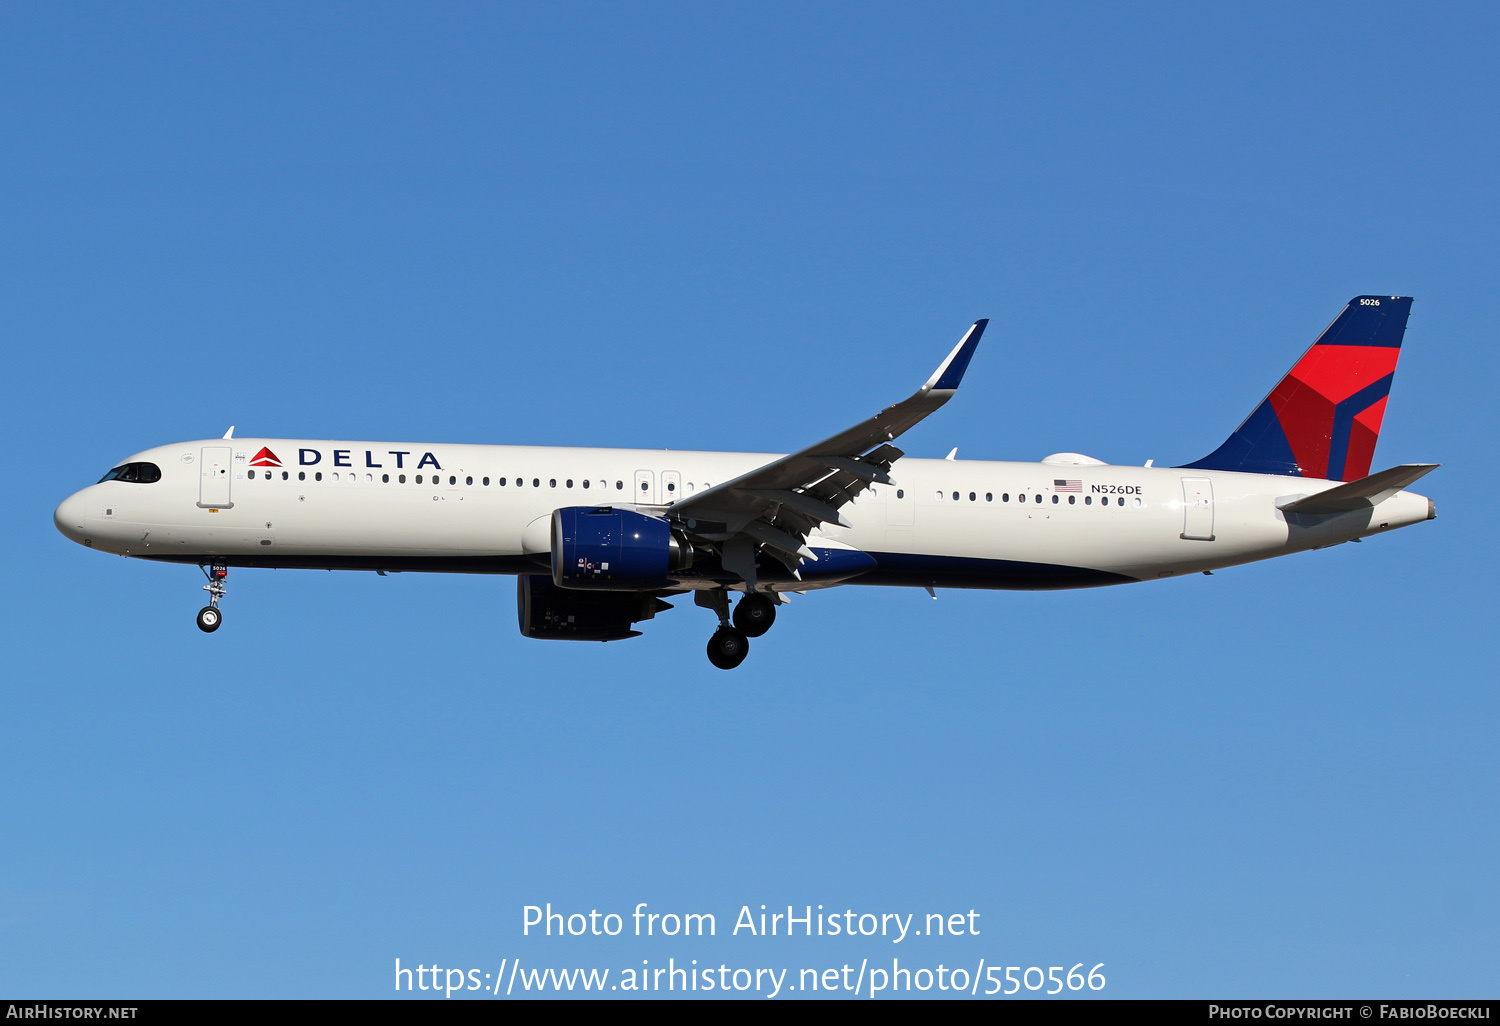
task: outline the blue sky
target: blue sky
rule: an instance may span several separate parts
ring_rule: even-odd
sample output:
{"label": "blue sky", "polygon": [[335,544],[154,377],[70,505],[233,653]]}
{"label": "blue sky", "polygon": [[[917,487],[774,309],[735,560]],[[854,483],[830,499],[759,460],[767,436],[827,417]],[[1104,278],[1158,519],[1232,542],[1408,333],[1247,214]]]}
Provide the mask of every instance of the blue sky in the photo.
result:
{"label": "blue sky", "polygon": [[[401,964],[631,967],[645,960],[802,968],[901,958],[905,966],[1105,964],[1109,996],[1495,996],[1498,849],[1493,508],[1498,17],[1490,5],[395,5],[28,5],[0,14],[0,326],[7,366],[1,414],[14,469],[0,502],[12,550],[0,606],[8,668],[0,735],[0,993],[16,996],[385,996]],[[1444,462],[1422,485],[1440,519],[1380,539],[1187,580],[1056,595],[842,589],[795,602],[733,675],[703,659],[712,616],[683,602],[628,644],[544,644],[517,635],[511,578],[234,571],[223,631],[198,633],[198,572],[104,557],[65,541],[50,522],[55,504],[134,450],[237,428],[246,435],[789,451],[908,395],[976,317],[994,318],[958,398],[902,441],[912,455],[1026,460],[1069,449],[1119,463],[1185,463],[1214,449],[1350,297],[1367,292],[1417,296],[1375,464]],[[981,935],[905,941],[724,937],[742,904],[908,913],[980,911]],[[522,906],[550,902],[564,910],[714,912],[716,939],[522,938]]]}

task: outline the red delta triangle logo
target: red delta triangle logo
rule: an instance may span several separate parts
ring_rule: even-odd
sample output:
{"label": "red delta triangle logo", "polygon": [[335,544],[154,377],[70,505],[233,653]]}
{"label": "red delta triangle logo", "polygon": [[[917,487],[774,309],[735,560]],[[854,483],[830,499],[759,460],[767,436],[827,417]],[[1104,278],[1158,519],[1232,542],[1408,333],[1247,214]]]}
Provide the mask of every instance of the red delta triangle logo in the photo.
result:
{"label": "red delta triangle logo", "polygon": [[267,447],[262,447],[249,462],[251,466],[270,466],[281,467],[282,464],[278,457]]}

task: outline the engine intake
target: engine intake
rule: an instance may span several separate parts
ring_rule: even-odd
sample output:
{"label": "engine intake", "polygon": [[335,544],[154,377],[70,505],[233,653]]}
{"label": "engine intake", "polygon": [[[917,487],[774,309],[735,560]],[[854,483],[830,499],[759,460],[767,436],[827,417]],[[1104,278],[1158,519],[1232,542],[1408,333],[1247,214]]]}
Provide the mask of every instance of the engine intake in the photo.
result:
{"label": "engine intake", "polygon": [[669,584],[668,573],[692,566],[694,549],[685,537],[673,531],[667,521],[630,510],[607,507],[571,507],[555,510],[552,519],[552,569],[554,582],[563,589],[638,590]]}

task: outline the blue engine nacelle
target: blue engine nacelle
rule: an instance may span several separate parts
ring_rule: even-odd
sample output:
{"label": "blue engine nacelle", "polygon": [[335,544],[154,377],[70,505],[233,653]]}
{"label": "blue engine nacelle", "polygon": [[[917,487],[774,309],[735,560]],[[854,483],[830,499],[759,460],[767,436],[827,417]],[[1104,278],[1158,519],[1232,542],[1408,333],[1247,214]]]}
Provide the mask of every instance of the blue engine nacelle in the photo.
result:
{"label": "blue engine nacelle", "polygon": [[694,552],[686,538],[674,532],[665,520],[628,510],[605,507],[572,507],[555,510],[552,519],[552,578],[559,587],[573,589],[633,591],[669,585],[668,573],[691,566]]}

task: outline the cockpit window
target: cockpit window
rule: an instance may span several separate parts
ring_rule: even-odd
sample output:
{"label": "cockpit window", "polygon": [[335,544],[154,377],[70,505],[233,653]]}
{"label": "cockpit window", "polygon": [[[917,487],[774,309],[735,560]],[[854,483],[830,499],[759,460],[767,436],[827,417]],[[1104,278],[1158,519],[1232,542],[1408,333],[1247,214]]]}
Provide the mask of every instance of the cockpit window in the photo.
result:
{"label": "cockpit window", "polygon": [[143,462],[129,463],[113,468],[99,482],[114,480],[135,483],[157,483],[161,477],[161,472],[158,466],[152,463]]}

